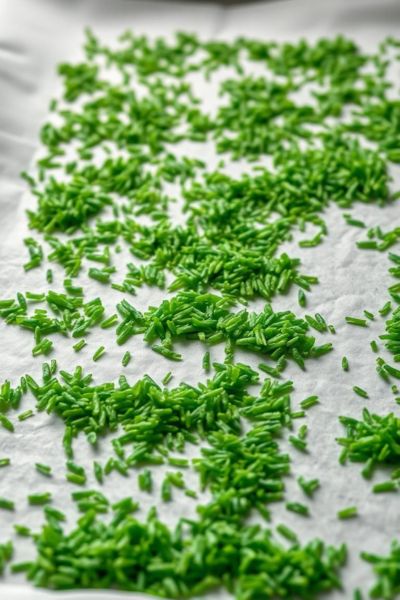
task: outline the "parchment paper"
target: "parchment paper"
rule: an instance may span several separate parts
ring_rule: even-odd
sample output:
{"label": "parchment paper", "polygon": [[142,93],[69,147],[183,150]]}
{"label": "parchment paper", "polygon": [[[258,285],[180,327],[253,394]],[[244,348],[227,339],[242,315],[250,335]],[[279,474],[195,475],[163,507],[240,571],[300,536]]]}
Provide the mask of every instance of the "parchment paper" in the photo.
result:
{"label": "parchment paper", "polygon": [[[231,39],[238,35],[277,40],[312,39],[341,32],[354,38],[366,51],[372,51],[386,35],[399,35],[400,5],[396,0],[336,0],[330,3],[317,0],[291,0],[226,8],[210,4],[115,0],[0,0],[0,297],[10,297],[18,291],[45,291],[44,267],[24,275],[22,265],[28,257],[21,240],[28,234],[24,212],[33,202],[18,174],[30,165],[38,145],[38,130],[46,117],[49,100],[60,91],[54,68],[59,61],[80,59],[84,26],[91,26],[99,37],[110,43],[128,26],[138,33],[167,36],[180,29],[196,32],[204,38]],[[317,362],[310,361],[305,375],[292,364],[284,374],[295,382],[294,404],[312,393],[320,396],[321,405],[309,411],[309,455],[290,450],[293,457],[293,475],[287,482],[289,499],[305,501],[294,477],[318,477],[322,485],[311,505],[311,519],[304,519],[286,511],[283,503],[273,507],[273,524],[283,521],[296,530],[303,542],[318,536],[335,545],[345,541],[350,550],[348,566],[343,570],[344,591],[332,594],[330,598],[350,598],[356,585],[366,590],[372,582],[371,568],[357,557],[361,550],[387,553],[391,539],[400,535],[397,494],[372,495],[370,483],[361,478],[359,465],[339,466],[336,437],[343,432],[337,418],[340,413],[359,416],[364,403],[352,391],[353,384],[367,388],[371,399],[365,403],[375,412],[398,411],[390,390],[375,374],[375,357],[368,344],[384,331],[383,319],[377,318],[366,330],[345,326],[344,315],[360,315],[365,307],[375,313],[382,306],[386,288],[393,282],[387,272],[389,265],[385,254],[358,251],[355,245],[361,231],[346,226],[339,210],[331,206],[326,215],[329,231],[326,241],[315,249],[300,249],[295,242],[286,248],[303,260],[303,272],[318,275],[320,283],[309,296],[306,312],[323,314],[337,328],[334,351]],[[52,491],[55,505],[67,512],[71,528],[77,516],[70,499],[71,486],[65,483],[65,458],[60,444],[64,425],[54,417],[39,415],[17,425],[14,435],[0,430],[0,456],[10,456],[13,466],[0,472],[0,495],[14,499],[18,508],[14,515],[0,510],[0,540],[15,539],[16,560],[27,560],[35,554],[30,542],[13,537],[13,523],[23,523],[39,529],[42,518],[42,509],[28,507],[26,496],[33,491]],[[117,378],[121,371],[121,357],[126,348],[118,348],[107,331],[92,331],[88,346],[78,357],[67,342],[55,338],[55,355],[61,368],[68,370],[79,364],[86,366],[98,382]],[[32,335],[0,323],[0,380],[10,379],[15,385],[24,372],[40,377],[41,360],[31,358]],[[195,516],[195,503],[178,492],[167,506],[158,500],[162,468],[153,495],[139,494],[135,476],[125,479],[114,473],[108,477],[104,492],[112,501],[130,494],[142,503],[141,516],[156,502],[161,518],[172,525],[182,515]],[[138,335],[128,344],[134,358],[125,372],[132,382],[147,372],[159,382],[172,364],[147,349]],[[184,380],[194,384],[205,378],[200,364],[204,349],[198,342],[185,347],[183,363],[172,365],[174,376],[171,386]],[[44,600],[56,594],[34,589],[21,577],[6,575],[1,582],[0,595],[6,600]],[[359,205],[351,212],[369,225],[393,226],[398,216],[397,206],[383,209]],[[87,298],[100,295],[111,313],[121,295],[90,280],[84,280]],[[57,593],[57,597],[78,600],[89,598],[123,598],[125,594],[110,591]],[[166,294],[146,288],[133,302],[139,309],[159,302]],[[296,305],[297,290],[285,297],[277,296],[272,303],[275,309],[292,308],[299,316],[305,312]],[[75,446],[79,464],[90,466],[95,454],[82,438]],[[336,511],[351,504],[359,507],[360,518],[347,522],[337,521]],[[55,476],[46,481],[33,469],[36,461],[52,465]],[[101,342],[107,347],[107,358],[94,365],[90,357]],[[100,444],[99,460],[111,454],[109,439]],[[340,364],[342,355],[349,357],[351,373],[343,373]],[[258,359],[240,352],[236,357],[256,366]],[[62,290],[63,272],[56,269],[55,289]],[[222,348],[212,348],[212,360],[222,359]],[[195,473],[186,475],[188,484],[197,485]],[[245,169],[232,163],[230,173],[237,174]],[[215,156],[206,147],[203,158],[213,161]],[[399,182],[399,170],[393,169],[394,189]],[[385,480],[388,474],[380,472],[374,480]],[[34,403],[25,399],[24,410]],[[129,598],[143,597],[128,593]],[[90,478],[88,488],[96,483]]]}

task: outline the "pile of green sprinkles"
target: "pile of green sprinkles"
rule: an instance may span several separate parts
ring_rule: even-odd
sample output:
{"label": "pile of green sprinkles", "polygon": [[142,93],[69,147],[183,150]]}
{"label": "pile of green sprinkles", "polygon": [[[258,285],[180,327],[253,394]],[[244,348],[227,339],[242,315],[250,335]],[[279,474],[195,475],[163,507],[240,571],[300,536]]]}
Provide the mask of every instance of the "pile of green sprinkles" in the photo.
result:
{"label": "pile of green sprinkles", "polygon": [[337,438],[337,443],[343,447],[340,457],[340,462],[344,464],[347,460],[364,463],[362,474],[366,479],[370,478],[379,464],[384,464],[395,467],[392,472],[392,478],[397,479],[400,475],[400,418],[393,413],[385,415],[371,414],[365,407],[362,412],[362,420],[349,417],[341,416],[340,421],[346,430],[346,437]]}
{"label": "pile of green sprinkles", "polygon": [[[308,335],[309,325],[307,320],[299,319],[289,311],[275,313],[270,305],[266,304],[262,313],[251,313],[246,310],[235,312],[229,310],[227,301],[220,297],[212,294],[197,294],[193,292],[182,292],[168,300],[164,300],[159,307],[151,307],[143,315],[125,300],[117,307],[123,319],[116,328],[117,344],[123,344],[133,335],[143,332],[145,341],[152,345],[153,350],[172,360],[181,360],[181,356],[172,350],[174,339],[197,339],[207,344],[214,344],[225,341],[230,342],[237,347],[264,354],[275,360],[285,357],[291,357],[303,370],[305,366],[304,359],[320,356],[332,350],[332,344],[328,343],[316,346],[314,337]],[[162,344],[154,344],[159,339]]]}
{"label": "pile of green sprinkles", "polygon": [[[383,41],[375,54],[364,54],[353,41],[342,36],[313,42],[279,43],[239,38],[232,42],[200,40],[195,34],[181,32],[171,39],[152,39],[126,31],[112,48],[108,46],[87,30],[82,63],[58,65],[64,96],[50,103],[50,117],[39,133],[43,151],[34,168],[22,175],[37,203],[26,214],[32,234],[23,240],[28,256],[22,268],[43,278],[39,291],[18,292],[15,298],[0,298],[0,319],[33,335],[32,359],[50,355],[68,342],[76,353],[86,354],[87,337],[101,333],[105,342],[90,351],[91,366],[103,367],[112,351],[122,346],[118,381],[96,382],[85,366],[66,371],[50,356],[43,365],[41,381],[26,373],[14,384],[7,380],[0,386],[0,435],[9,436],[44,411],[65,427],[58,449],[65,454],[65,471],[61,478],[80,517],[71,525],[50,491],[30,489],[25,502],[45,518],[34,531],[22,523],[14,524],[15,536],[31,540],[36,552],[29,561],[14,562],[14,541],[0,542],[0,572],[22,573],[36,586],[54,589],[105,588],[147,593],[166,598],[190,598],[224,589],[239,600],[314,598],[342,587],[341,573],[348,557],[345,543],[334,547],[319,538],[302,543],[294,529],[275,520],[273,504],[281,503],[291,521],[312,519],[323,481],[296,474],[293,463],[313,452],[312,431],[305,421],[323,402],[314,390],[295,407],[292,397],[296,384],[282,376],[290,361],[312,373],[318,359],[334,350],[335,327],[321,314],[306,314],[318,277],[304,273],[301,260],[285,251],[286,243],[296,240],[302,254],[327,241],[326,209],[333,203],[359,238],[355,244],[358,250],[388,252],[390,277],[400,279],[400,257],[391,251],[400,238],[400,228],[368,227],[360,217],[362,204],[389,205],[400,196],[391,190],[391,163],[400,163],[400,103],[391,99],[388,72],[400,43],[391,37]],[[393,412],[378,414],[361,407],[361,417],[339,416],[346,433],[335,440],[342,448],[339,463],[359,462],[365,479],[390,466],[390,479],[370,485],[374,494],[400,490],[400,418]],[[396,280],[374,314],[368,308],[343,318],[345,330],[364,328],[366,333],[384,319],[380,337],[395,363],[400,361],[400,284]],[[177,502],[183,494],[194,507],[194,518],[181,517],[173,527],[161,521],[154,506],[143,517],[139,500],[131,495],[112,503],[103,491],[111,477],[136,478],[139,490],[161,507]],[[400,596],[400,549],[395,539],[388,556],[362,552],[361,558],[370,563],[376,579],[369,597],[390,600]],[[192,346],[202,347],[204,379],[196,384],[176,380],[165,359],[183,361]],[[217,82],[219,99],[215,113],[208,114],[190,81],[193,73],[208,82],[224,68],[232,74]],[[160,383],[138,370],[132,337],[152,348],[166,373]],[[197,156],[181,156],[180,142],[209,143],[222,158],[213,171]],[[343,356],[337,373],[349,382],[348,402],[370,402],[369,393],[352,380],[354,358]],[[111,455],[91,461],[93,474],[80,463],[77,438],[84,436],[95,454],[111,434]],[[400,370],[386,362],[375,339],[370,342],[378,375],[386,384],[400,378]],[[338,522],[363,519],[362,507],[341,505],[333,513]],[[33,462],[32,469],[50,486],[61,475],[44,462]],[[163,298],[140,311],[135,298],[143,287]],[[225,171],[225,161],[248,160],[244,174],[233,176]],[[294,287],[297,300],[296,311],[274,309]],[[257,370],[235,359],[240,350],[255,354],[261,361]],[[0,511],[18,514],[18,506],[8,493],[0,498]],[[213,361],[213,346],[225,346],[225,362]],[[2,456],[0,477],[14,466],[11,457]],[[311,83],[314,87],[307,102],[293,100]],[[299,497],[289,495],[287,482],[295,476]],[[105,290],[117,298],[111,310],[104,300]],[[266,72],[256,76],[247,70],[249,63]],[[188,471],[198,481],[197,490],[188,484]],[[118,82],[107,80],[109,68],[118,75]],[[168,468],[159,486],[159,468]],[[357,588],[353,599],[363,599]]]}
{"label": "pile of green sprinkles", "polygon": [[[345,547],[334,549],[317,540],[302,546],[295,542],[288,548],[275,539],[271,532],[256,525],[239,528],[229,521],[203,519],[198,522],[182,521],[175,530],[170,530],[159,520],[155,511],[151,511],[143,523],[130,514],[136,508],[126,504],[114,507],[111,521],[107,524],[100,520],[93,509],[89,509],[78,521],[76,529],[66,534],[58,519],[50,516],[40,532],[33,536],[41,559],[36,562],[17,563],[12,566],[13,573],[24,572],[35,585],[58,589],[88,588],[117,588],[175,598],[197,596],[222,586],[239,598],[274,597],[278,598],[297,597],[307,598],[320,592],[340,587],[338,572],[346,559]],[[111,569],[104,569],[106,564],[115,566]]]}

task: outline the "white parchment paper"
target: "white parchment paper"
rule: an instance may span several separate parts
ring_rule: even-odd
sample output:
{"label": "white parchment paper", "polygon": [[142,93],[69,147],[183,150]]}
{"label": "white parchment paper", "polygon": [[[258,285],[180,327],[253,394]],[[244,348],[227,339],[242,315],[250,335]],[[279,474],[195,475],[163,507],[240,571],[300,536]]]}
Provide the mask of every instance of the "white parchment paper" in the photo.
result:
{"label": "white parchment paper", "polygon": [[[89,26],[108,44],[129,26],[137,33],[167,36],[178,30],[194,31],[205,38],[231,39],[238,35],[282,41],[305,37],[311,40],[341,32],[355,39],[365,51],[372,51],[386,35],[399,35],[400,5],[396,0],[337,0],[328,3],[317,0],[286,0],[225,8],[213,4],[116,0],[0,0],[0,297],[10,297],[18,291],[45,291],[45,268],[23,274],[22,266],[27,256],[21,240],[28,234],[24,210],[33,203],[18,172],[29,167],[38,146],[38,130],[46,117],[49,100],[60,91],[54,68],[58,62],[80,59],[84,26]],[[314,249],[301,249],[293,242],[290,253],[303,259],[303,272],[318,275],[320,283],[308,297],[307,313],[321,312],[336,327],[335,350],[317,362],[310,362],[305,375],[292,364],[284,374],[295,381],[294,405],[309,394],[318,394],[321,404],[309,411],[309,455],[292,452],[294,474],[287,482],[288,498],[300,501],[305,500],[294,479],[299,475],[320,478],[321,488],[310,505],[312,518],[304,519],[286,511],[282,503],[273,507],[274,524],[283,521],[297,531],[303,542],[318,536],[333,544],[348,543],[350,559],[343,573],[344,591],[332,594],[330,598],[350,598],[355,586],[367,589],[372,581],[370,567],[358,558],[360,550],[387,553],[391,539],[400,535],[397,495],[372,495],[370,483],[362,479],[359,465],[339,466],[336,437],[343,432],[337,418],[340,413],[359,416],[364,403],[352,391],[353,384],[367,388],[371,399],[365,403],[375,412],[397,411],[390,389],[375,374],[375,357],[368,344],[384,330],[383,320],[378,318],[365,330],[345,325],[344,315],[360,315],[365,308],[375,313],[386,302],[385,290],[392,282],[387,272],[387,256],[357,250],[355,243],[361,231],[346,226],[339,210],[333,206],[325,213],[330,232],[325,242]],[[67,512],[70,528],[77,516],[70,499],[71,486],[64,482],[64,455],[60,444],[64,425],[54,417],[39,415],[17,425],[14,435],[0,430],[0,456],[10,456],[13,466],[0,472],[0,495],[16,500],[16,515],[0,511],[0,540],[15,539],[16,560],[27,560],[35,554],[31,543],[13,538],[13,523],[23,523],[39,529],[42,509],[29,507],[25,496],[33,491],[52,491],[55,505]],[[118,348],[107,331],[92,331],[88,346],[77,356],[70,345],[56,338],[54,356],[66,371],[79,364],[86,366],[98,382],[115,379],[121,372],[121,357],[126,348]],[[156,502],[160,517],[172,525],[181,516],[194,516],[196,503],[177,492],[168,506],[158,501],[163,468],[152,496],[139,493],[135,476],[125,479],[114,473],[108,477],[104,492],[112,501],[131,494],[142,503],[141,516]],[[40,377],[41,361],[31,357],[32,340],[30,334],[0,323],[0,380],[9,379],[15,384],[24,372]],[[125,372],[131,382],[147,372],[159,382],[172,365],[146,348],[138,335],[128,344],[134,358]],[[183,362],[173,366],[173,386],[184,380],[194,384],[205,378],[200,365],[204,348],[195,343],[185,347]],[[6,600],[46,600],[56,593],[32,589],[21,577],[6,575],[0,583],[0,596]],[[395,205],[384,209],[359,205],[351,212],[369,225],[394,226],[399,211]],[[110,454],[110,440],[105,439],[96,455],[82,439],[75,445],[80,464],[90,466],[95,455],[100,461]],[[87,299],[99,294],[111,313],[121,295],[90,280],[84,280]],[[110,591],[57,593],[62,599],[123,598],[125,594]],[[133,302],[139,309],[159,302],[166,294],[146,288]],[[296,305],[297,290],[285,297],[277,297],[273,302],[274,309],[292,309],[300,315],[305,312]],[[337,521],[336,511],[351,504],[359,507],[360,518],[347,522]],[[55,476],[46,481],[33,469],[36,461],[52,465]],[[107,358],[94,365],[90,358],[100,343],[107,347]],[[340,365],[343,354],[349,358],[351,371],[343,374]],[[63,272],[56,270],[54,289],[62,290]],[[237,358],[256,366],[258,359],[240,352]],[[212,348],[212,360],[222,359],[222,348]],[[197,475],[187,473],[186,481],[196,487]],[[207,147],[203,157],[212,163],[216,158]],[[229,173],[238,174],[245,169],[232,163]],[[399,184],[399,171],[393,168],[394,187]],[[375,479],[384,480],[388,476],[382,471]],[[143,597],[128,593],[129,598]],[[90,478],[88,487],[96,483]]]}

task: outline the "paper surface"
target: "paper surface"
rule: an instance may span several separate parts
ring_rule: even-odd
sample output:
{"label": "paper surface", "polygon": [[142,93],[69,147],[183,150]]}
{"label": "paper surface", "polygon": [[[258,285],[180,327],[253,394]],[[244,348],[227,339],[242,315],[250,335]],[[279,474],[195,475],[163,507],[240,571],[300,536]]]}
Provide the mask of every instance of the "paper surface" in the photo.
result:
{"label": "paper surface", "polygon": [[[10,297],[18,291],[43,291],[47,288],[42,268],[24,275],[22,268],[27,256],[22,240],[28,233],[24,211],[33,202],[18,174],[28,168],[38,147],[38,131],[46,117],[49,100],[60,91],[54,68],[58,62],[79,59],[84,27],[89,25],[102,40],[110,44],[125,28],[151,35],[169,35],[178,30],[196,32],[204,38],[230,39],[238,35],[279,41],[315,38],[343,33],[353,38],[365,51],[373,51],[385,36],[398,34],[400,4],[395,0],[362,0],[323,2],[316,0],[290,0],[228,8],[200,3],[140,2],[123,0],[0,0],[0,223],[0,297]],[[291,364],[284,376],[295,381],[294,404],[312,393],[320,397],[321,405],[309,412],[309,456],[293,452],[293,476],[287,481],[288,499],[303,501],[295,476],[318,477],[322,487],[310,505],[312,517],[306,520],[286,511],[282,502],[273,507],[273,525],[283,521],[296,530],[303,542],[318,536],[334,545],[345,541],[349,548],[349,563],[343,571],[344,591],[331,594],[330,598],[350,598],[356,585],[367,590],[373,580],[370,567],[357,557],[361,549],[386,554],[391,540],[400,535],[397,494],[372,495],[370,483],[361,478],[359,465],[338,465],[339,448],[334,439],[343,433],[337,418],[339,414],[359,415],[363,404],[350,389],[356,384],[369,390],[369,406],[377,413],[397,410],[390,389],[375,374],[375,357],[368,344],[383,332],[384,322],[379,318],[366,330],[345,326],[344,315],[361,313],[366,308],[375,313],[382,305],[386,289],[391,283],[386,255],[359,251],[354,244],[360,236],[359,230],[346,226],[338,208],[332,206],[325,215],[330,232],[322,246],[303,250],[294,243],[286,248],[302,259],[303,272],[319,276],[320,282],[309,296],[308,313],[320,312],[336,327],[335,350],[317,362],[311,361],[305,374]],[[0,511],[0,542],[13,537],[13,522],[40,528],[42,509],[27,506],[26,496],[33,491],[52,491],[55,505],[68,513],[70,527],[77,519],[64,478],[65,458],[60,444],[64,425],[54,417],[39,415],[17,425],[14,435],[0,430],[0,456],[10,456],[14,467],[0,472],[0,495],[14,499],[18,508],[14,515]],[[81,363],[94,375],[96,382],[115,379],[120,373],[121,357],[126,348],[118,348],[105,331],[92,331],[89,346],[77,357],[70,346],[55,338],[54,356],[66,371]],[[15,384],[24,373],[40,376],[41,360],[31,358],[32,335],[0,323],[0,380],[9,379]],[[112,500],[131,494],[142,503],[141,517],[154,502],[162,519],[173,524],[182,515],[194,516],[195,503],[179,493],[168,506],[159,501],[159,481],[151,497],[139,493],[133,473],[128,480],[114,473],[108,478],[104,493]],[[159,382],[172,365],[145,347],[139,335],[128,345],[134,357],[125,374],[133,382],[147,372]],[[194,342],[185,348],[183,363],[173,366],[175,386],[184,380],[193,384],[205,378],[200,364],[204,348]],[[0,594],[8,600],[45,600],[55,593],[33,589],[21,577],[7,575],[0,584]],[[393,226],[399,211],[396,205],[383,209],[355,205],[352,213],[370,225]],[[84,288],[88,299],[100,294],[110,313],[121,296],[89,279]],[[107,591],[58,593],[57,598],[139,598],[144,596]],[[159,302],[166,294],[145,289],[134,302],[140,309]],[[297,290],[287,296],[273,299],[274,309],[292,308],[299,316],[305,312],[296,305]],[[350,522],[337,521],[336,511],[351,504],[359,507],[360,517]],[[80,464],[90,465],[95,455],[82,438],[76,446]],[[30,542],[15,540],[17,562],[35,555]],[[34,462],[51,464],[56,477],[48,481],[35,472]],[[90,358],[100,343],[107,346],[107,360],[94,364]],[[340,365],[342,355],[349,357],[351,374],[342,373]],[[100,444],[100,459],[110,454],[109,439]],[[254,366],[260,361],[244,353],[237,356]],[[213,361],[222,357],[222,346],[211,349]],[[61,290],[63,277],[60,270],[53,289]],[[393,169],[394,189],[400,183],[399,170]],[[189,473],[187,482],[196,485],[197,476]],[[386,473],[380,472],[375,481],[386,480]],[[239,173],[239,167],[231,165],[231,174]],[[204,159],[214,159],[205,151]],[[30,408],[26,399],[24,409]]]}

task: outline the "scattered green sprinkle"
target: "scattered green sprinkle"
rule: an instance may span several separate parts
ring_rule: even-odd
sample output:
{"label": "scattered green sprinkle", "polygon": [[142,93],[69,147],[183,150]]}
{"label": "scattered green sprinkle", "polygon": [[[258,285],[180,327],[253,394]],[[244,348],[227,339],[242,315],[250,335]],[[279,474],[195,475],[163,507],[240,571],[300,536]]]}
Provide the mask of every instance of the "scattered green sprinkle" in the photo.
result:
{"label": "scattered green sprinkle", "polygon": [[37,471],[41,474],[47,477],[51,477],[52,475],[52,470],[50,466],[39,463],[36,463],[35,466]]}
{"label": "scattered green sprinkle", "polygon": [[105,354],[105,348],[104,346],[100,346],[93,355],[92,359],[95,363],[96,362]]}
{"label": "scattered green sprinkle", "polygon": [[319,399],[318,396],[313,395],[315,396],[310,396],[300,402],[300,407],[305,410],[306,410],[314,406],[319,403]]}
{"label": "scattered green sprinkle", "polygon": [[308,517],[309,515],[309,511],[308,507],[300,503],[296,502],[287,502],[286,505],[286,509],[292,512],[299,514],[299,515]]}
{"label": "scattered green sprinkle", "polygon": [[73,345],[73,348],[75,352],[78,352],[84,348],[87,344],[87,343],[84,339],[80,340],[80,341]]}
{"label": "scattered green sprinkle", "polygon": [[387,302],[386,302],[384,306],[379,310],[379,314],[383,317],[387,315],[391,312],[392,308],[391,302],[389,301]]}
{"label": "scattered green sprinkle", "polygon": [[338,511],[337,514],[338,519],[343,520],[345,520],[353,518],[358,516],[358,512],[357,507],[353,506],[349,507],[347,507]]}
{"label": "scattered green sprinkle", "polygon": [[399,489],[399,485],[397,481],[385,481],[387,482],[378,483],[374,485],[372,489],[373,493],[381,493],[394,492],[398,490]]}
{"label": "scattered green sprinkle", "polygon": [[33,416],[34,416],[34,414],[32,410],[30,409],[18,415],[18,419],[19,421],[23,421]]}
{"label": "scattered green sprinkle", "polygon": [[45,493],[40,493],[29,495],[28,496],[28,503],[31,505],[42,505],[50,503],[52,499],[51,493],[47,492],[43,492]]}
{"label": "scattered green sprinkle", "polygon": [[367,321],[364,319],[357,318],[355,317],[347,316],[346,318],[345,316],[345,321],[349,324],[362,327],[367,327]]}
{"label": "scattered green sprinkle", "polygon": [[298,294],[298,300],[299,306],[304,307],[302,308],[306,307],[307,301],[306,295],[302,289],[299,289]]}
{"label": "scattered green sprinkle", "polygon": [[368,399],[369,397],[367,392],[362,388],[358,386],[353,386],[353,391],[359,396],[363,398]]}
{"label": "scattered green sprinkle", "polygon": [[12,501],[2,497],[0,497],[0,509],[12,511],[16,510],[15,509],[15,503]]}
{"label": "scattered green sprinkle", "polygon": [[370,343],[370,344],[372,351],[376,353],[379,352],[379,349],[376,341],[374,340],[373,339]]}
{"label": "scattered green sprinkle", "polygon": [[164,377],[162,380],[163,385],[166,385],[172,380],[173,376],[171,371],[169,371]]}
{"label": "scattered green sprinkle", "polygon": [[123,356],[122,361],[122,366],[125,367],[129,364],[130,361],[132,356],[130,352],[128,351],[126,351]]}

